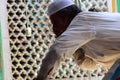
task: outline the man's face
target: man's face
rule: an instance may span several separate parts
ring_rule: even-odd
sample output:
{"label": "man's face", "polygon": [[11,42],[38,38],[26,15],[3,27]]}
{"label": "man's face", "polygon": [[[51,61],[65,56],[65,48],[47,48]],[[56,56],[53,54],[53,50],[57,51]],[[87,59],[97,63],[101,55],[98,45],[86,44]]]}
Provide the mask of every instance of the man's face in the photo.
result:
{"label": "man's face", "polygon": [[53,30],[56,35],[56,37],[60,36],[66,29],[68,26],[68,22],[67,18],[68,20],[67,16],[65,17],[64,18],[59,16],[60,15],[54,14],[50,16],[50,19],[53,25]]}

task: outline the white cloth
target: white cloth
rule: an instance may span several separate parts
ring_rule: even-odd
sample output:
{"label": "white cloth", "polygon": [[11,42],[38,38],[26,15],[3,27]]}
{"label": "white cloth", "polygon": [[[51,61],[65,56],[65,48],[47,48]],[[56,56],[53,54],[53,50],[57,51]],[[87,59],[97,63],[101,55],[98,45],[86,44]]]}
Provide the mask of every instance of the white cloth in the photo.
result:
{"label": "white cloth", "polygon": [[77,49],[81,47],[82,48],[85,50],[85,55],[93,59],[104,66],[109,67],[111,67],[116,60],[120,58],[120,14],[118,13],[99,12],[81,12],[76,16],[67,29],[61,36],[57,38],[56,43],[51,47],[54,48],[55,48],[58,54],[64,57],[65,56],[69,56],[73,54]]}
{"label": "white cloth", "polygon": [[55,13],[61,10],[62,9],[74,4],[75,3],[71,0],[54,0],[48,7],[48,15],[50,16]]}

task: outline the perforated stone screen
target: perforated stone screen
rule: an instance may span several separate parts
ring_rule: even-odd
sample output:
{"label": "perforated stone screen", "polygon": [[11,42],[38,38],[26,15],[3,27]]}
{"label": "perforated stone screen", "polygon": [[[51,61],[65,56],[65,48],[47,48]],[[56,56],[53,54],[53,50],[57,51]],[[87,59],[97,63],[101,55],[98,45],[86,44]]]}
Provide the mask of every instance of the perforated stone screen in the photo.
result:
{"label": "perforated stone screen", "polygon": [[101,11],[108,11],[107,4],[107,0],[80,0],[81,2],[81,8],[83,11],[87,11],[89,9],[93,7],[94,8],[96,8],[100,10]]}
{"label": "perforated stone screen", "polygon": [[[12,65],[12,70],[13,80],[35,80],[36,76],[37,76],[37,72],[39,69],[42,62],[42,60],[47,52],[48,52],[49,47],[53,44],[55,40],[54,35],[52,31],[52,26],[47,15],[47,7],[51,1],[52,0],[9,0],[7,1],[8,19],[9,26],[10,44],[11,53]],[[73,59],[71,58],[69,58],[64,61],[63,61],[54,75],[50,76],[50,79],[67,79],[69,80],[74,78],[76,80],[90,79],[92,77],[96,77],[97,79],[98,80],[99,76],[103,75],[103,73],[101,71],[97,70],[90,73],[89,73],[86,71],[80,70],[80,68],[75,64]],[[80,7],[80,1],[82,5],[81,7],[83,10],[87,10],[88,9],[92,6],[95,6],[103,10],[103,11],[107,11],[106,2],[106,0],[83,0],[79,1],[76,1],[76,2]]]}
{"label": "perforated stone screen", "polygon": [[83,11],[87,11],[91,8],[95,8],[101,11],[108,11],[107,4],[107,0],[72,0],[76,2],[76,3]]}

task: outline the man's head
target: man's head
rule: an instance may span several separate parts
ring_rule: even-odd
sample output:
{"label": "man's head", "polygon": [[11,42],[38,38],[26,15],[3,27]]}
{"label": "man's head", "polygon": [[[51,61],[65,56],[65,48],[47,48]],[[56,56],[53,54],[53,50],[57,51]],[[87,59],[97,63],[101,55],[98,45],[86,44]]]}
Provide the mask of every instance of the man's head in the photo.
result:
{"label": "man's head", "polygon": [[73,18],[80,12],[82,11],[74,4],[72,0],[57,0],[53,2],[53,4],[52,2],[48,8],[48,14],[53,25],[53,30],[56,35],[56,37],[60,36],[66,29],[69,25]]}

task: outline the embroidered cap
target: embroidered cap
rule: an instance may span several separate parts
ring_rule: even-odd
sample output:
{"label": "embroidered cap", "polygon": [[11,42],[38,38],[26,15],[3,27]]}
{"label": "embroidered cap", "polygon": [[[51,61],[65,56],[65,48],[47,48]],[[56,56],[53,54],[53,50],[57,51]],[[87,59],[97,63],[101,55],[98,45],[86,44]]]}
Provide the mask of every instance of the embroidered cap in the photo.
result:
{"label": "embroidered cap", "polygon": [[64,8],[74,4],[75,3],[71,0],[54,0],[48,7],[48,15],[50,16],[60,10]]}

